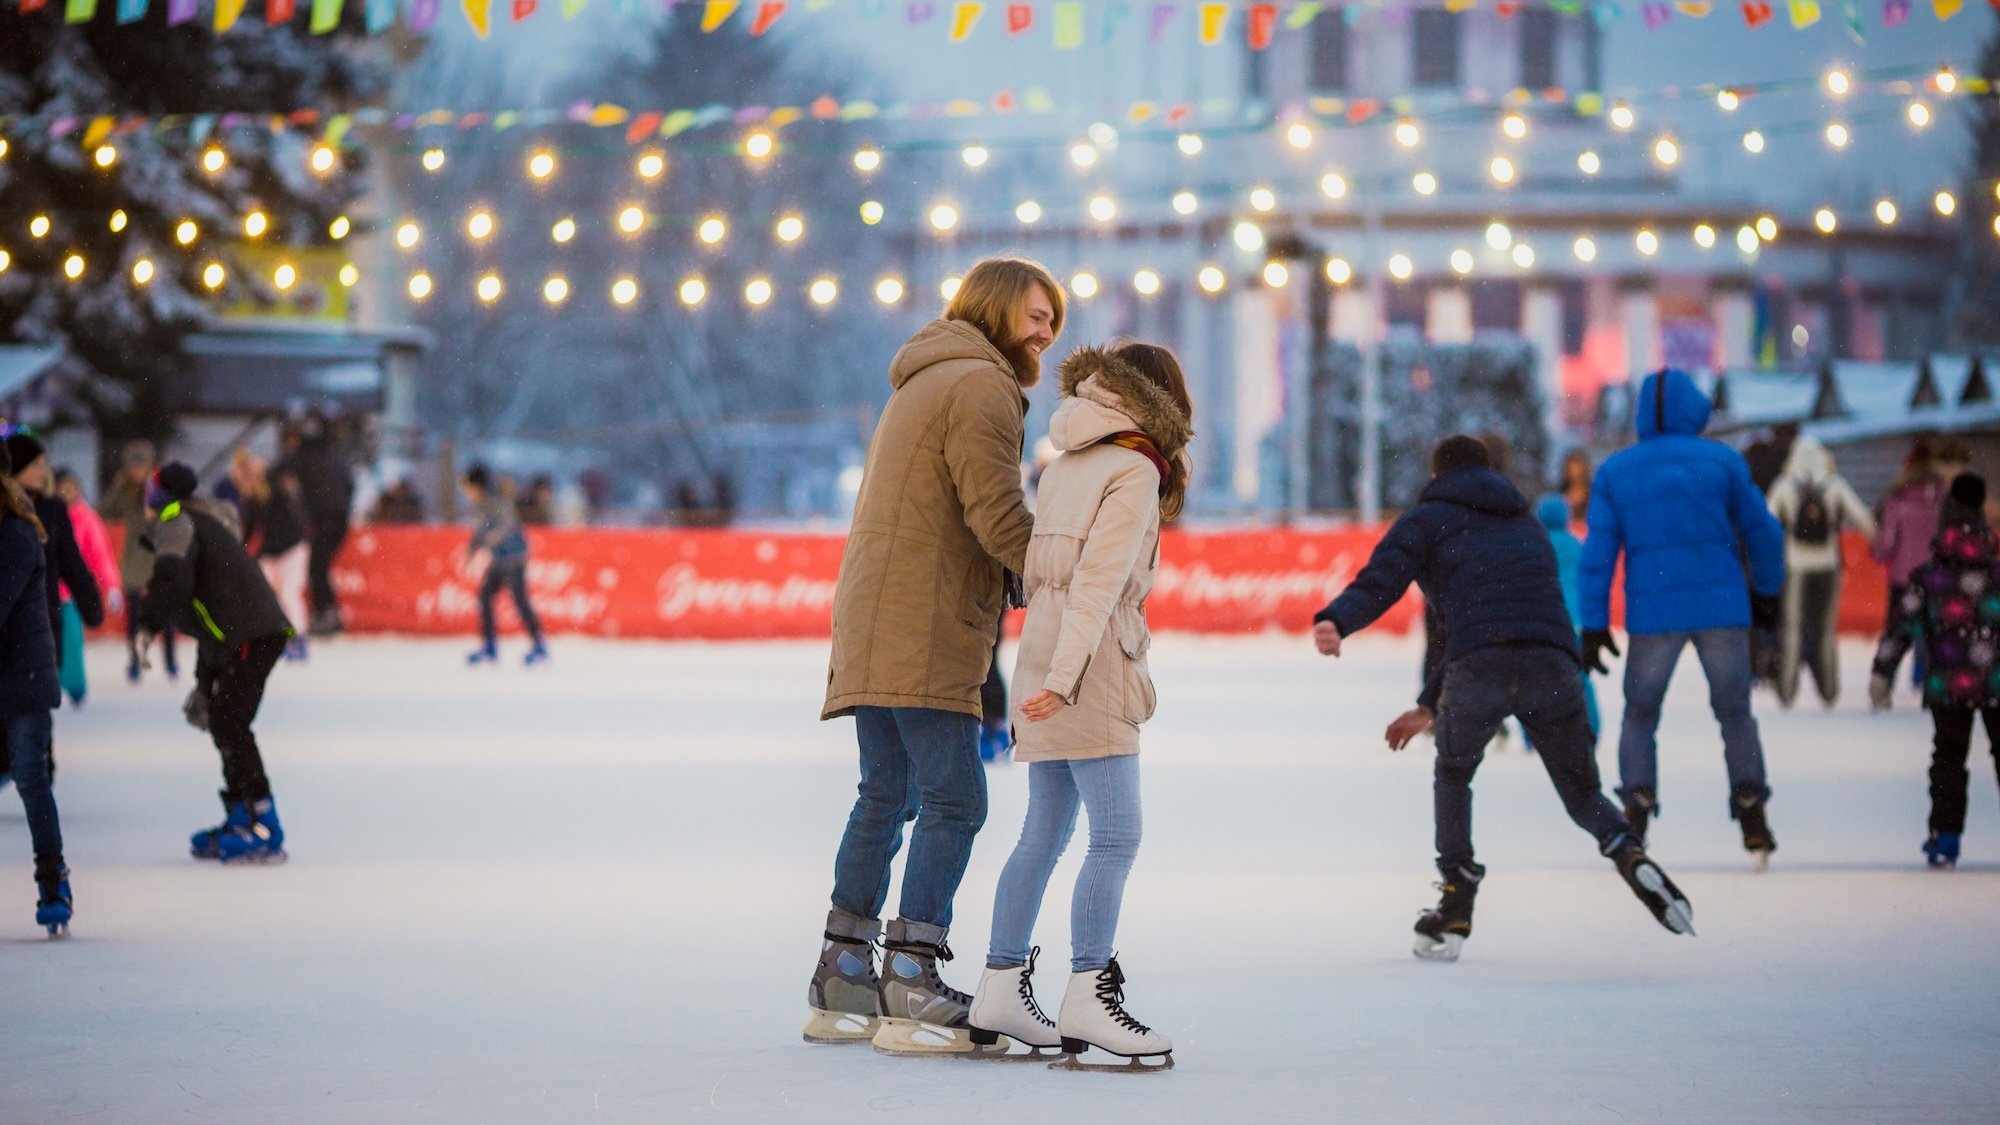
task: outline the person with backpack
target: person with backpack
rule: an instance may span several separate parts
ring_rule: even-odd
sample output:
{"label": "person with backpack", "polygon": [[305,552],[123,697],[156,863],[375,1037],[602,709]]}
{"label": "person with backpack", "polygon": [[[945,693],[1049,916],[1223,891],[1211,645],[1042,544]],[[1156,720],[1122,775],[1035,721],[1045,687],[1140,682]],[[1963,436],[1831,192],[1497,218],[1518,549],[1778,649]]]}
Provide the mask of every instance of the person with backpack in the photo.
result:
{"label": "person with backpack", "polygon": [[1769,507],[1786,531],[1786,580],[1782,597],[1778,664],[1773,686],[1782,705],[1789,708],[1797,698],[1802,665],[1810,670],[1819,695],[1830,708],[1839,696],[1836,630],[1842,579],[1841,533],[1850,527],[1872,537],[1877,525],[1868,508],[1836,470],[1833,456],[1817,439],[1804,434],[1794,442],[1785,468],[1769,493]]}

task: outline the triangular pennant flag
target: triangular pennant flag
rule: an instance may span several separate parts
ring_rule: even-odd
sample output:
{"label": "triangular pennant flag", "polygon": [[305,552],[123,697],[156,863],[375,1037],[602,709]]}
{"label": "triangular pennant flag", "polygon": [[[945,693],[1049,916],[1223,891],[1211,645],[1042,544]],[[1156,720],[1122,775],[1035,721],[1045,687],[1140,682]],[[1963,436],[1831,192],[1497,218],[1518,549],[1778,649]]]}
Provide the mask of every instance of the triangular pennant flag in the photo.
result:
{"label": "triangular pennant flag", "polygon": [[1477,0],[1445,0],[1445,9],[1450,12],[1459,13],[1471,10],[1476,7]]}
{"label": "triangular pennant flag", "polygon": [[334,30],[340,22],[344,0],[311,0],[309,29],[314,34],[327,34]]}
{"label": "triangular pennant flag", "polygon": [[1912,8],[1910,0],[1884,0],[1882,20],[1885,28],[1894,28],[1901,25],[1909,19]]}
{"label": "triangular pennant flag", "polygon": [[227,32],[237,23],[244,9],[246,0],[216,0],[213,27],[216,32]]}
{"label": "triangular pennant flag", "polygon": [[1795,28],[1805,28],[1817,23],[1821,17],[1821,9],[1818,0],[1790,0],[1789,7],[1791,22]]}
{"label": "triangular pennant flag", "polygon": [[367,32],[372,35],[382,33],[394,27],[397,9],[396,0],[366,0],[365,15],[365,24]]}
{"label": "triangular pennant flag", "polygon": [[197,0],[167,0],[167,26],[178,26],[192,21],[198,16],[199,8]]}
{"label": "triangular pennant flag", "polygon": [[565,20],[572,20],[587,6],[588,0],[562,0],[561,7],[561,14]]}
{"label": "triangular pennant flag", "polygon": [[107,115],[93,118],[82,139],[81,146],[86,149],[93,149],[100,145],[110,134],[116,119]]}
{"label": "triangular pennant flag", "polygon": [[1153,4],[1150,15],[1149,38],[1151,42],[1158,43],[1162,41],[1179,8],[1177,3],[1163,2]]}
{"label": "triangular pennant flag", "polygon": [[1865,25],[1862,17],[1858,0],[1843,0],[1842,7],[1843,21],[1850,35],[1856,43],[1865,43]]}
{"label": "triangular pennant flag", "polygon": [[910,0],[906,8],[906,14],[907,22],[911,25],[915,25],[929,22],[935,15],[935,5],[928,0]]}
{"label": "triangular pennant flag", "polygon": [[1084,40],[1084,4],[1073,0],[1055,4],[1053,31],[1055,50],[1068,50],[1080,47]]}
{"label": "triangular pennant flag", "polygon": [[1675,6],[1677,11],[1682,15],[1695,19],[1705,18],[1712,14],[1714,6],[1712,0],[1678,0]]}
{"label": "triangular pennant flag", "polygon": [[538,0],[512,0],[511,9],[511,18],[513,22],[518,23],[524,22],[533,15],[538,6]]}
{"label": "triangular pennant flag", "polygon": [[1656,30],[1670,22],[1672,10],[1667,4],[1658,2],[1648,2],[1641,5],[1642,23],[1649,30]]}
{"label": "triangular pennant flag", "polygon": [[268,26],[277,26],[289,23],[295,17],[297,0],[266,0],[266,20]]}
{"label": "triangular pennant flag", "polygon": [[65,11],[65,21],[72,24],[86,23],[93,19],[96,13],[96,0],[66,0]]}
{"label": "triangular pennant flag", "polygon": [[1746,24],[1753,29],[1759,28],[1773,19],[1774,11],[1768,0],[1743,0],[1741,6]]}
{"label": "triangular pennant flag", "polygon": [[116,19],[119,24],[127,24],[135,22],[143,18],[148,8],[148,0],[117,0],[116,11]]}
{"label": "triangular pennant flag", "polygon": [[781,0],[766,0],[760,3],[751,28],[751,36],[760,37],[767,33],[785,12],[788,5]]}
{"label": "triangular pennant flag", "polygon": [[1521,9],[1521,4],[1516,0],[1499,0],[1495,7],[1496,12],[1502,19],[1510,19],[1517,15]]}
{"label": "triangular pennant flag", "polygon": [[1200,40],[1202,44],[1212,46],[1220,43],[1225,30],[1230,12],[1230,5],[1226,3],[1211,3],[1201,3],[1199,8]]}
{"label": "triangular pennant flag", "polygon": [[462,9],[467,21],[479,39],[484,40],[490,36],[491,28],[491,0],[462,0]]}
{"label": "triangular pennant flag", "polygon": [[641,114],[634,118],[626,133],[627,144],[638,144],[659,129],[665,117],[663,112],[653,111]]}
{"label": "triangular pennant flag", "polygon": [[704,34],[713,33],[729,20],[739,6],[738,0],[707,0],[699,28]]}
{"label": "triangular pennant flag", "polygon": [[1592,6],[1591,13],[1595,22],[1601,27],[1608,27],[1624,17],[1624,10],[1621,4],[1613,2],[1598,2]]}
{"label": "triangular pennant flag", "polygon": [[950,40],[955,43],[962,43],[969,37],[983,13],[985,4],[976,2],[959,2],[954,7]]}
{"label": "triangular pennant flag", "polygon": [[1009,35],[1019,35],[1029,30],[1033,24],[1034,8],[1030,3],[1010,3],[1006,10],[1007,31]]}
{"label": "triangular pennant flag", "polygon": [[1306,28],[1323,8],[1324,4],[1315,0],[1303,0],[1292,9],[1286,20],[1286,27],[1295,30]]}
{"label": "triangular pennant flag", "polygon": [[47,0],[20,0],[19,10],[21,14],[30,14],[41,10],[46,7]]}
{"label": "triangular pennant flag", "polygon": [[1933,0],[1933,7],[1936,17],[1940,21],[1947,21],[1957,15],[1963,8],[1963,0]]}
{"label": "triangular pennant flag", "polygon": [[[441,0],[411,0],[410,25],[413,30],[427,30],[434,26],[441,10]],[[219,2],[230,2],[230,0],[219,0]]]}
{"label": "triangular pennant flag", "polygon": [[1119,29],[1130,15],[1130,5],[1123,0],[1113,0],[1103,5],[1104,17],[1101,24],[1100,42],[1107,44],[1113,42]]}
{"label": "triangular pennant flag", "polygon": [[1277,21],[1277,4],[1267,2],[1251,3],[1248,7],[1246,29],[1249,46],[1254,51],[1262,51],[1268,49]]}

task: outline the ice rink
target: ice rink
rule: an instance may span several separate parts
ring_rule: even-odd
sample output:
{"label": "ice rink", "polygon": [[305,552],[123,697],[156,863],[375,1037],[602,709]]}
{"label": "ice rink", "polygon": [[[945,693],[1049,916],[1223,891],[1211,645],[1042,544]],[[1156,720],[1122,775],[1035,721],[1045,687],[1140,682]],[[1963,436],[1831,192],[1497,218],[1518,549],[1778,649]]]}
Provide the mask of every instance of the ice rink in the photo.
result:
{"label": "ice rink", "polygon": [[[1405,640],[1357,641],[1341,663],[1316,658],[1304,638],[1162,637],[1152,657],[1163,705],[1145,736],[1146,839],[1130,884],[1119,942],[1131,1010],[1175,1039],[1178,1070],[1136,1077],[1052,1073],[1041,1067],[894,1059],[800,1042],[803,1002],[855,775],[851,722],[816,723],[825,644],[558,643],[550,668],[464,669],[461,643],[367,640],[329,644],[275,675],[260,727],[293,858],[286,867],[227,871],[186,857],[186,834],[219,818],[217,756],[179,717],[180,687],[124,684],[116,647],[93,650],[94,697],[57,720],[58,785],[77,907],[71,939],[49,943],[34,925],[27,830],[11,790],[0,801],[0,1121],[1005,1121],[1975,1121],[2000,1114],[2000,820],[1991,760],[1978,739],[1964,866],[1949,876],[1922,868],[1929,724],[1906,691],[1892,715],[1866,713],[1864,647],[1848,646],[1842,707],[1785,714],[1760,695],[1780,848],[1767,875],[1752,874],[1727,811],[1719,739],[1690,656],[1669,706],[1653,852],[1692,898],[1699,938],[1674,937],[1655,924],[1563,812],[1537,762],[1514,743],[1489,759],[1478,784],[1477,840],[1490,872],[1463,961],[1445,966],[1411,958],[1409,924],[1433,900],[1428,741],[1392,756],[1378,732],[1414,693],[1417,648]],[[1026,767],[991,769],[991,815],[959,897],[949,980],[970,989],[983,959],[993,888],[1025,806]],[[1060,1000],[1073,855],[1059,872],[1039,929],[1044,1002]]]}

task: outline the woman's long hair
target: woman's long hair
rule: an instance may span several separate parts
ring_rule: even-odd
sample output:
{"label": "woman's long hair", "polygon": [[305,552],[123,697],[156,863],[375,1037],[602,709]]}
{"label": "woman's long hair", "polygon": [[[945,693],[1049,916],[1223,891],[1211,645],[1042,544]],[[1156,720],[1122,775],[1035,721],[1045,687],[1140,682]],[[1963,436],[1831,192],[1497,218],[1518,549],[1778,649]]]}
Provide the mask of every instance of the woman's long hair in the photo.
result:
{"label": "woman's long hair", "polygon": [[11,476],[0,477],[0,508],[9,516],[16,516],[27,520],[35,531],[38,541],[46,543],[47,539],[46,531],[34,510],[32,503],[25,492]]}
{"label": "woman's long hair", "polygon": [[[1118,346],[1111,354],[1131,366],[1150,382],[1164,390],[1173,401],[1184,419],[1192,423],[1194,409],[1181,364],[1171,350],[1162,346],[1139,342],[1130,342]],[[1182,515],[1193,462],[1184,448],[1161,451],[1168,461],[1170,472],[1166,489],[1161,498],[1161,517],[1163,522],[1172,522]]]}

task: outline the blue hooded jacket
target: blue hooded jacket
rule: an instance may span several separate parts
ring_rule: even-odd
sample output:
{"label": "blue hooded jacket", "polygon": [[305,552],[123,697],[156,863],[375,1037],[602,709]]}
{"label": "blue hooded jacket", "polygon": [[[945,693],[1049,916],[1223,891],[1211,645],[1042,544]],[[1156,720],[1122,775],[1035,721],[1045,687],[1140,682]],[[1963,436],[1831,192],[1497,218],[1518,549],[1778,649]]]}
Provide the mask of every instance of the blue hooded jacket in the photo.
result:
{"label": "blue hooded jacket", "polygon": [[1581,595],[1578,576],[1582,550],[1582,544],[1570,529],[1571,514],[1568,502],[1560,494],[1551,494],[1541,498],[1534,513],[1548,533],[1555,554],[1565,608],[1573,624],[1581,621]]}
{"label": "blue hooded jacket", "polygon": [[[1750,594],[1777,595],[1784,581],[1784,532],[1752,480],[1742,456],[1723,444],[1699,437],[1709,420],[1712,405],[1684,372],[1670,368],[1645,377],[1637,399],[1636,424],[1639,442],[1607,459],[1594,478],[1580,568],[1583,629],[1608,629],[1610,588],[1621,552],[1625,558],[1626,626],[1630,633],[1651,634],[1748,627],[1751,623]],[[1748,551],[1750,574],[1746,584],[1741,553]]]}
{"label": "blue hooded jacket", "polygon": [[[1315,616],[1315,621],[1331,621],[1346,637],[1374,622],[1400,599],[1414,580],[1444,628],[1445,651],[1438,670],[1471,650],[1496,644],[1540,643],[1578,655],[1576,632],[1563,606],[1555,556],[1546,532],[1529,512],[1527,499],[1504,477],[1489,468],[1463,468],[1435,477],[1422,493],[1418,504],[1399,518],[1376,547],[1364,569],[1336,599]],[[1435,673],[1418,702],[1434,708],[1442,676]]]}

